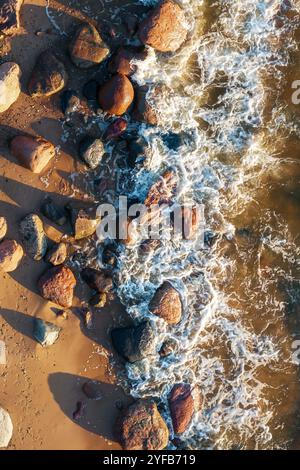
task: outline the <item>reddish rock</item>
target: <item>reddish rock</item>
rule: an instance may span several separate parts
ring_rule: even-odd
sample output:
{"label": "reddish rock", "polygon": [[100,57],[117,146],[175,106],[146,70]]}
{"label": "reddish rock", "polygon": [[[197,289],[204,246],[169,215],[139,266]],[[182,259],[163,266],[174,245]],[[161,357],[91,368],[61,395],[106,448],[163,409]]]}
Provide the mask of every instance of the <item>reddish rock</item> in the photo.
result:
{"label": "reddish rock", "polygon": [[122,47],[116,52],[110,61],[108,66],[109,72],[113,74],[118,73],[123,75],[130,76],[134,74],[137,70],[137,66],[131,62],[134,60],[143,60],[147,57],[145,51],[141,51],[138,49],[130,48],[126,48]]}
{"label": "reddish rock", "polygon": [[53,144],[44,139],[40,137],[24,136],[17,136],[12,139],[10,146],[10,150],[12,154],[24,167],[28,169],[34,173],[40,173],[48,164],[55,155],[55,148]]}
{"label": "reddish rock", "polygon": [[129,406],[116,423],[116,435],[120,443],[124,450],[163,450],[168,445],[169,435],[168,427],[158,411],[156,404],[152,401],[140,400]]}
{"label": "reddish rock", "polygon": [[50,51],[46,50],[40,54],[34,67],[28,86],[28,91],[32,97],[45,97],[53,95],[63,89],[66,84],[68,77],[63,63]]}
{"label": "reddish rock", "polygon": [[[132,115],[133,119],[137,121],[146,123],[152,125],[158,125],[158,113],[152,101],[152,93],[148,86],[141,86],[136,93],[135,106]],[[153,92],[154,94],[158,92],[158,86]]]}
{"label": "reddish rock", "polygon": [[71,270],[66,267],[62,266],[58,267],[52,268],[45,273],[40,279],[38,284],[42,297],[65,308],[69,308],[72,306],[73,298],[73,292],[76,284],[76,280]]}
{"label": "reddish rock", "polygon": [[104,137],[105,140],[108,140],[120,137],[126,130],[127,128],[127,122],[126,120],[122,118],[118,118],[118,119],[108,126],[108,127],[105,132]]}
{"label": "reddish rock", "polygon": [[12,240],[5,240],[0,243],[0,268],[5,272],[11,272],[15,270],[18,266],[23,256],[23,250],[21,246],[16,241]]}
{"label": "reddish rock", "polygon": [[129,79],[125,76],[120,74],[115,74],[110,80],[100,87],[98,94],[98,100],[101,108],[106,112],[111,115],[121,115],[125,113],[128,109],[132,103],[134,98],[134,90],[132,85]]}
{"label": "reddish rock", "polygon": [[100,35],[96,28],[92,25],[87,23],[79,26],[69,48],[70,55],[72,60],[75,65],[81,68],[88,68],[96,65],[100,63],[107,57],[109,53],[109,49],[106,45],[102,40]]}
{"label": "reddish rock", "polygon": [[175,173],[171,170],[166,170],[164,173],[151,187],[144,203],[148,207],[154,204],[160,205],[161,204],[169,204],[173,198],[177,183]]}
{"label": "reddish rock", "polygon": [[175,434],[181,434],[186,430],[190,423],[194,413],[194,402],[190,385],[186,384],[176,384],[172,389],[168,398],[169,405],[173,426]]}
{"label": "reddish rock", "polygon": [[8,35],[16,33],[20,26],[20,21],[19,16],[20,10],[24,0],[0,0],[0,32],[4,34]]}
{"label": "reddish rock", "polygon": [[184,11],[174,0],[162,0],[159,4],[147,17],[140,25],[138,34],[140,39],[144,44],[148,45],[161,52],[174,52],[181,46],[186,39],[188,30]]}
{"label": "reddish rock", "polygon": [[86,268],[81,272],[83,280],[87,283],[90,288],[95,290],[100,293],[105,292],[105,293],[110,292],[113,288],[113,283],[112,279],[108,274],[103,271],[101,271],[91,268]]}
{"label": "reddish rock", "polygon": [[176,324],[180,322],[182,314],[182,303],[180,295],[178,291],[172,286],[170,282],[165,281],[157,290],[152,299],[150,303],[149,309],[151,313],[165,320],[169,324]]}

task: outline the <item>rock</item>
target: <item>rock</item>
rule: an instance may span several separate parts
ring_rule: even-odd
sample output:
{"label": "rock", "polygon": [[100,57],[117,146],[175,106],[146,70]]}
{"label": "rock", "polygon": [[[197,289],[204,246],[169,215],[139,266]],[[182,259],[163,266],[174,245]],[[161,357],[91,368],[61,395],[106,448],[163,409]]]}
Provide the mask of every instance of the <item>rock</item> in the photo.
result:
{"label": "rock", "polygon": [[2,241],[6,235],[7,231],[7,222],[5,218],[4,217],[0,217],[0,241]]}
{"label": "rock", "polygon": [[140,246],[140,253],[143,255],[147,255],[150,253],[151,253],[161,246],[161,241],[156,239],[149,239],[144,241],[143,241]]}
{"label": "rock", "polygon": [[81,273],[83,280],[87,283],[90,288],[95,290],[100,293],[107,293],[113,290],[113,282],[111,276],[104,271],[100,271],[92,268],[85,268]]}
{"label": "rock", "polygon": [[156,404],[152,401],[139,400],[128,407],[116,423],[116,435],[120,443],[124,450],[163,450],[168,445],[169,437],[168,427],[158,411]]}
{"label": "rock", "polygon": [[100,106],[104,111],[110,115],[121,115],[126,113],[133,101],[134,97],[134,90],[132,85],[129,79],[125,76],[120,74],[115,74],[111,79],[101,86],[98,92],[98,101]]}
{"label": "rock", "polygon": [[12,104],[17,100],[21,92],[20,84],[20,80],[21,72],[19,67],[16,63],[10,62],[6,62],[0,65],[0,113],[4,112],[9,109]]}
{"label": "rock", "polygon": [[34,327],[33,334],[36,340],[44,347],[48,347],[54,344],[58,338],[61,330],[61,328],[51,323],[39,318],[34,318]]}
{"label": "rock", "polygon": [[142,360],[142,359],[155,353],[155,333],[150,321],[144,321],[136,326],[115,329],[111,331],[112,342],[114,347],[120,356],[121,356],[126,360],[132,363]]}
{"label": "rock", "polygon": [[50,50],[46,50],[39,56],[32,73],[28,86],[28,91],[32,97],[45,97],[53,95],[63,89],[67,82],[68,78],[64,65]]}
{"label": "rock", "polygon": [[96,215],[94,208],[83,208],[74,204],[69,203],[66,207],[70,215],[71,223],[73,230],[75,240],[80,240],[91,236],[95,233],[100,220]]}
{"label": "rock", "polygon": [[97,96],[99,85],[99,83],[95,80],[91,80],[85,84],[83,88],[82,92],[86,99],[90,101],[97,101]]}
{"label": "rock", "polygon": [[21,221],[19,227],[19,231],[21,236],[21,240],[23,244],[28,255],[32,258],[37,261],[41,260],[45,256],[48,246],[47,239],[44,232],[43,223],[39,216],[35,214],[29,214]]}
{"label": "rock", "polygon": [[129,166],[133,168],[136,164],[144,161],[146,157],[147,151],[147,147],[148,145],[146,141],[143,137],[138,137],[137,139],[133,139],[129,141],[128,145],[128,149],[129,153],[128,160]]}
{"label": "rock", "polygon": [[73,297],[73,292],[76,284],[76,280],[71,270],[64,266],[60,266],[49,269],[40,279],[38,284],[42,297],[63,307],[68,308],[72,307]]}
{"label": "rock", "polygon": [[0,0],[0,33],[7,35],[15,34],[20,26],[20,22],[19,15],[21,7],[23,3],[23,0]]}
{"label": "rock", "polygon": [[138,48],[128,48],[121,47],[114,55],[110,61],[108,67],[109,72],[113,74],[118,73],[123,75],[130,76],[134,74],[137,69],[137,65],[133,64],[133,60],[144,60],[147,54],[144,50],[142,51]]}
{"label": "rock", "polygon": [[162,358],[170,356],[172,354],[176,353],[178,349],[177,345],[175,341],[171,339],[167,340],[162,344],[161,350],[160,348],[159,353],[159,354]]}
{"label": "rock", "polygon": [[81,102],[80,98],[76,92],[77,91],[71,90],[66,90],[62,93],[61,98],[61,104],[62,112],[67,116],[73,113],[77,112],[81,110]]}
{"label": "rock", "polygon": [[61,242],[61,243],[54,245],[47,254],[47,258],[46,258],[48,262],[55,266],[62,264],[65,262],[67,255],[67,248],[66,244]]}
{"label": "rock", "polygon": [[151,187],[144,203],[148,207],[154,204],[160,205],[163,204],[170,204],[175,192],[176,186],[176,182],[177,184],[175,173],[171,170],[166,170],[164,173]]}
{"label": "rock", "polygon": [[190,385],[186,384],[176,384],[172,389],[168,398],[169,406],[174,430],[175,434],[180,434],[184,432],[188,427],[190,423],[194,413],[194,402]]}
{"label": "rock", "polygon": [[13,426],[12,421],[8,412],[7,411],[0,407],[0,448],[5,448],[8,446],[13,434]]}
{"label": "rock", "polygon": [[90,300],[89,302],[90,304],[91,305],[96,308],[103,308],[106,304],[107,300],[107,296],[106,293],[102,292],[103,293],[98,293],[93,296]]}
{"label": "rock", "polygon": [[92,400],[100,400],[104,397],[103,396],[99,382],[95,380],[89,380],[83,384],[82,389],[84,393],[87,397],[88,398]]}
{"label": "rock", "polygon": [[93,315],[91,311],[87,308],[83,308],[80,310],[80,314],[83,320],[83,322],[85,327],[90,330],[93,329]]}
{"label": "rock", "polygon": [[17,136],[12,139],[10,146],[10,150],[13,156],[20,162],[22,166],[37,174],[43,171],[48,164],[55,156],[55,148],[53,144],[44,139],[40,137],[26,136]]}
{"label": "rock", "polygon": [[138,19],[136,15],[126,12],[125,16],[122,20],[130,36],[134,36],[137,31],[138,27]]}
{"label": "rock", "polygon": [[138,88],[136,95],[135,106],[132,115],[133,119],[137,121],[152,125],[158,125],[158,113],[152,101],[152,92],[156,94],[156,90],[152,91],[148,86],[143,86]]}
{"label": "rock", "polygon": [[46,198],[42,204],[41,209],[41,213],[50,220],[60,226],[62,226],[66,223],[67,219],[65,214],[54,202],[50,197],[46,197]]}
{"label": "rock", "polygon": [[127,128],[127,122],[126,120],[122,118],[118,118],[118,119],[108,126],[103,137],[105,138],[103,139],[109,140],[120,137],[126,130]]}
{"label": "rock", "polygon": [[6,351],[6,347],[4,341],[0,340],[0,366],[5,366],[7,363]]}
{"label": "rock", "polygon": [[12,240],[5,240],[0,243],[0,269],[5,272],[11,272],[17,269],[17,268],[20,263],[23,256],[23,249],[16,241]]}
{"label": "rock", "polygon": [[117,254],[114,247],[113,247],[109,245],[103,249],[102,257],[102,261],[103,263],[112,267],[115,267],[117,264]]}
{"label": "rock", "polygon": [[149,309],[151,313],[158,316],[166,321],[170,325],[176,324],[180,322],[182,314],[182,303],[180,295],[178,291],[172,286],[170,282],[165,281],[157,290],[152,299],[149,306]]}
{"label": "rock", "polygon": [[185,16],[184,10],[173,0],[162,0],[156,8],[155,7],[141,24],[140,23],[138,34],[140,39],[143,44],[148,45],[161,52],[173,52],[179,49],[186,39],[188,30],[187,22]]}
{"label": "rock", "polygon": [[79,149],[79,153],[80,157],[86,164],[89,168],[93,169],[97,168],[100,164],[105,151],[103,143],[100,139],[96,139],[91,137],[86,137],[80,142]]}
{"label": "rock", "polygon": [[79,26],[69,48],[70,56],[72,61],[77,67],[82,68],[88,68],[96,65],[100,63],[107,57],[110,52],[109,49],[103,41],[98,31],[93,25],[87,23]]}
{"label": "rock", "polygon": [[165,134],[162,134],[161,136],[162,140],[165,145],[171,150],[177,151],[181,147],[183,143],[183,139],[182,135],[173,132],[169,132]]}

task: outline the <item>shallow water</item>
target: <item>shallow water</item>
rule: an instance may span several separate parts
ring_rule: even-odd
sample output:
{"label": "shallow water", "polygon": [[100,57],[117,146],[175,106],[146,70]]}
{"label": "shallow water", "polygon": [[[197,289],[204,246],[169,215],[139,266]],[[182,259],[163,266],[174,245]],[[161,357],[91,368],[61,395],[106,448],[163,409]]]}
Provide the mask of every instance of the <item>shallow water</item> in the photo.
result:
{"label": "shallow water", "polygon": [[[299,2],[256,0],[201,2],[197,0],[184,0],[183,4],[188,14],[190,33],[188,42],[175,56],[157,55],[152,51],[133,78],[140,84],[165,84],[167,89],[163,97],[152,97],[160,113],[160,126],[156,128],[140,127],[139,132],[151,145],[145,164],[130,175],[119,191],[123,194],[130,186],[130,196],[143,199],[152,182],[168,167],[175,168],[179,183],[177,201],[195,201],[205,206],[206,230],[216,236],[212,245],[200,250],[191,242],[164,241],[163,246],[145,258],[140,257],[136,246],[128,247],[122,257],[118,292],[129,313],[135,320],[150,316],[157,326],[157,350],[166,338],[176,339],[179,352],[163,360],[158,355],[127,367],[127,381],[134,397],[158,397],[168,421],[167,396],[174,383],[185,381],[200,390],[204,400],[202,407],[181,439],[184,446],[193,448],[248,449],[286,448],[292,446],[296,437],[299,391],[298,366],[292,363],[293,342],[298,336],[299,264],[299,162],[297,155],[299,149],[298,110],[292,103],[292,81],[297,79]],[[185,310],[181,324],[171,328],[149,314],[148,306],[155,289],[166,279],[171,280],[182,294]],[[183,144],[176,150],[169,150],[161,137],[170,131],[184,135]]]}

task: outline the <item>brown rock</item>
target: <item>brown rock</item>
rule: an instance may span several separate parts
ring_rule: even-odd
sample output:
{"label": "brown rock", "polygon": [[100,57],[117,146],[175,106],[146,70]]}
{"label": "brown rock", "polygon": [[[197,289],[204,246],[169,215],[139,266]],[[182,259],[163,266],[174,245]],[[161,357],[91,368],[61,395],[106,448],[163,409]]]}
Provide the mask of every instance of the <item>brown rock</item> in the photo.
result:
{"label": "brown rock", "polygon": [[84,393],[87,397],[88,398],[92,400],[100,400],[103,398],[103,394],[101,388],[101,384],[96,380],[89,380],[83,384],[82,389]]}
{"label": "brown rock", "polygon": [[107,295],[105,292],[101,292],[96,294],[90,299],[89,304],[96,308],[102,308],[106,305],[107,301]]}
{"label": "brown rock", "polygon": [[63,307],[68,308],[72,307],[73,296],[73,292],[76,284],[76,280],[71,270],[66,267],[62,266],[52,268],[45,273],[40,279],[38,284],[42,297]]}
{"label": "brown rock", "polygon": [[16,33],[20,26],[19,14],[21,7],[23,3],[23,0],[0,0],[0,32],[4,34],[8,35]]}
{"label": "brown rock", "polygon": [[144,44],[148,45],[161,52],[174,52],[181,46],[186,39],[187,35],[187,26],[184,11],[174,0],[162,0],[159,4],[147,17],[140,25],[138,33],[140,39]]}
{"label": "brown rock", "polygon": [[11,272],[15,270],[18,266],[23,256],[23,250],[21,246],[16,241],[12,240],[5,240],[0,243],[0,268],[5,272]]}
{"label": "brown rock", "polygon": [[69,49],[70,55],[72,60],[75,65],[81,68],[88,68],[98,64],[102,62],[106,58],[109,53],[109,49],[102,40],[100,35],[96,28],[92,25],[87,23],[79,26],[77,30],[74,38],[70,45]]}
{"label": "brown rock", "polygon": [[54,145],[44,139],[40,137],[24,136],[17,136],[12,139],[10,146],[10,150],[13,156],[18,159],[21,164],[26,168],[30,170],[34,173],[40,173],[47,166],[50,161],[55,155],[55,149]]}
{"label": "brown rock", "polygon": [[168,399],[172,421],[175,434],[180,434],[184,432],[187,428],[191,421],[192,417],[194,413],[194,402],[190,385],[186,384],[175,384],[171,391]]}
{"label": "brown rock", "polygon": [[162,176],[158,180],[158,181],[153,184],[149,191],[145,201],[145,206],[149,207],[154,204],[160,205],[161,204],[169,204],[171,201],[175,191],[176,187],[176,178],[174,172],[171,170],[166,170]]}
{"label": "brown rock", "polygon": [[113,283],[112,279],[108,274],[103,271],[101,271],[91,268],[86,268],[81,272],[83,280],[87,283],[90,288],[96,290],[97,292],[104,293],[110,292],[113,288]]}
{"label": "brown rock", "polygon": [[141,51],[138,49],[121,47],[114,55],[110,61],[108,67],[109,72],[113,74],[118,73],[123,75],[130,76],[134,74],[137,70],[137,66],[131,62],[134,60],[143,60],[147,57],[145,51]]}
{"label": "brown rock", "polygon": [[63,264],[65,262],[67,255],[67,247],[65,243],[60,243],[58,244],[53,246],[50,250],[47,255],[47,261],[53,265],[56,266]]}
{"label": "brown rock", "polygon": [[45,97],[53,95],[63,89],[66,84],[68,77],[64,65],[49,49],[40,54],[33,70],[28,86],[28,91],[32,97]]}
{"label": "brown rock", "polygon": [[1,242],[4,238],[7,232],[7,222],[5,218],[4,217],[0,217],[0,240]]}
{"label": "brown rock", "polygon": [[128,109],[132,103],[134,98],[134,90],[132,85],[129,79],[125,76],[120,74],[116,74],[107,82],[99,89],[98,96],[98,100],[101,108],[106,112],[111,115],[121,115],[125,113]]}
{"label": "brown rock", "polygon": [[140,400],[129,406],[116,423],[116,434],[124,450],[162,450],[168,445],[169,435],[168,427],[158,411],[156,404],[152,401]]}
{"label": "brown rock", "polygon": [[[152,92],[148,86],[143,86],[138,89],[136,95],[135,106],[132,115],[133,119],[137,121],[146,123],[152,125],[158,125],[158,113],[152,101]],[[154,89],[153,91],[155,94],[156,92]]]}
{"label": "brown rock", "polygon": [[176,324],[180,322],[182,314],[182,303],[180,295],[178,291],[166,280],[157,290],[152,299],[149,308],[152,314],[156,315],[165,320],[169,324]]}
{"label": "brown rock", "polygon": [[79,206],[75,205],[68,204],[66,207],[70,215],[75,240],[80,240],[88,237],[93,235],[96,231],[98,225],[101,219],[97,217],[93,208],[89,209],[90,208],[83,208]]}
{"label": "brown rock", "polygon": [[21,72],[19,67],[16,63],[12,62],[6,62],[0,65],[0,113],[4,112],[9,109],[12,104],[17,100],[19,96],[21,91],[20,84],[20,80]]}

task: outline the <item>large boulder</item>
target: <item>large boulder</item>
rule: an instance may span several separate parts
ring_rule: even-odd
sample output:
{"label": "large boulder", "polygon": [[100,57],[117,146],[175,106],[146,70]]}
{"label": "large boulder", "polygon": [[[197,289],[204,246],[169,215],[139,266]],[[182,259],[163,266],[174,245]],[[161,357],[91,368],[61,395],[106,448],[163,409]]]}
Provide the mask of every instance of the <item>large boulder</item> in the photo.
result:
{"label": "large boulder", "polygon": [[115,428],[116,436],[124,450],[163,450],[168,445],[169,437],[168,427],[158,411],[157,406],[153,401],[149,401],[139,400],[127,408],[120,418],[118,418]]}
{"label": "large boulder", "polygon": [[70,56],[72,61],[77,67],[85,69],[96,65],[102,62],[107,57],[110,52],[109,49],[103,41],[98,31],[93,25],[87,23],[79,26],[69,47]]}
{"label": "large boulder", "polygon": [[152,299],[150,303],[149,309],[154,315],[158,316],[164,320],[170,325],[179,323],[181,319],[182,313],[182,303],[181,298],[179,293],[172,285],[169,281],[165,281],[157,290]]}
{"label": "large boulder", "polygon": [[15,34],[18,30],[20,26],[20,20],[19,16],[20,10],[24,0],[0,0],[0,32],[6,35]]}
{"label": "large boulder", "polygon": [[17,268],[20,263],[23,256],[23,250],[21,246],[14,240],[5,240],[0,243],[0,268],[5,272],[12,272]]}
{"label": "large boulder", "polygon": [[70,308],[72,306],[74,289],[76,285],[76,280],[72,271],[68,268],[64,266],[60,266],[49,269],[40,279],[38,283],[41,294],[43,298],[59,305],[66,308]]}
{"label": "large boulder", "polygon": [[29,214],[22,220],[19,225],[19,229],[21,240],[28,255],[33,259],[37,261],[41,260],[45,256],[48,246],[47,238],[44,231],[43,223],[40,217],[36,214]]}
{"label": "large boulder", "polygon": [[21,72],[19,67],[16,63],[12,62],[6,62],[0,65],[0,113],[2,113],[9,109],[12,104],[17,100],[21,92],[20,84],[20,80]]}
{"label": "large boulder", "polygon": [[8,412],[2,408],[0,406],[0,448],[6,448],[8,445],[12,437],[13,431],[13,426],[12,421]]}
{"label": "large boulder", "polygon": [[180,48],[184,41],[186,40],[188,29],[184,11],[174,0],[162,0],[156,8],[155,7],[140,25],[138,33],[141,41],[146,45],[148,45],[161,52],[173,52]]}
{"label": "large boulder", "polygon": [[100,106],[104,111],[110,115],[121,115],[126,113],[133,101],[134,97],[134,90],[132,85],[129,79],[125,75],[115,74],[111,79],[101,86],[98,92],[98,101]]}
{"label": "large boulder", "polygon": [[120,356],[121,356],[126,360],[132,363],[139,361],[150,355],[154,355],[156,343],[155,338],[155,332],[152,325],[149,321],[145,321],[136,326],[114,329],[111,333],[112,341],[114,347]]}
{"label": "large boulder", "polygon": [[48,97],[62,90],[66,84],[68,77],[64,64],[49,50],[42,52],[38,58],[31,75],[28,86],[28,91],[32,97]]}
{"label": "large boulder", "polygon": [[180,383],[173,386],[173,387],[168,398],[169,406],[174,430],[175,434],[181,434],[186,430],[190,423],[194,413],[194,401],[191,388],[189,384],[184,384]]}
{"label": "large boulder", "polygon": [[55,156],[55,149],[54,145],[41,137],[25,136],[20,135],[13,138],[10,144],[10,150],[13,156],[26,168],[37,174],[41,172]]}
{"label": "large boulder", "polygon": [[36,340],[44,347],[48,347],[54,344],[58,338],[61,330],[61,328],[54,324],[39,318],[34,318],[34,325],[33,334]]}

